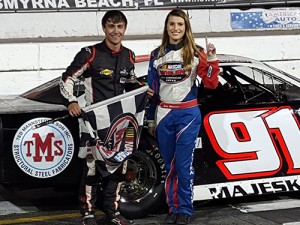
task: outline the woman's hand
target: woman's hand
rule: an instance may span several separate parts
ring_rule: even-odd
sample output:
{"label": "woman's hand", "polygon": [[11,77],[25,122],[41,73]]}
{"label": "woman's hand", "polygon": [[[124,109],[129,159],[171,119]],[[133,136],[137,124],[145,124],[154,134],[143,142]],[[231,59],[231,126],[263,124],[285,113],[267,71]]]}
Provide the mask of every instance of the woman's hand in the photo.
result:
{"label": "woman's hand", "polygon": [[210,59],[211,58],[215,57],[216,53],[216,49],[214,45],[215,44],[209,43],[208,44],[208,39],[206,35],[205,39],[206,43],[206,47],[207,55]]}

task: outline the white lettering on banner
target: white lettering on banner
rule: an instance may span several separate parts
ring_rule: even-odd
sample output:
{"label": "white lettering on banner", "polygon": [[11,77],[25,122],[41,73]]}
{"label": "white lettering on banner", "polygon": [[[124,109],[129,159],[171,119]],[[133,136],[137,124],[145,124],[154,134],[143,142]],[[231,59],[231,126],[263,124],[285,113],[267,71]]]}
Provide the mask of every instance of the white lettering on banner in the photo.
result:
{"label": "white lettering on banner", "polygon": [[66,8],[70,8],[69,4],[68,4],[67,0],[59,0],[57,6],[59,9]]}
{"label": "white lettering on banner", "polygon": [[95,8],[100,7],[98,8],[109,7],[121,7],[119,6],[126,7],[133,7],[133,0],[96,0],[75,0],[75,6],[79,8],[87,8],[85,7],[91,8]]}
{"label": "white lettering on banner", "polygon": [[101,7],[106,6],[104,7],[109,7],[109,5],[108,0],[99,0],[98,6]]}
{"label": "white lettering on banner", "polygon": [[[122,7],[127,8],[127,7],[134,8],[132,7],[139,8],[139,1],[135,0],[76,0],[72,1],[68,0],[0,0],[0,9],[9,10],[23,10],[28,9],[32,10],[45,9],[59,9],[76,8],[81,9],[88,8],[92,9],[99,8]],[[164,5],[163,0],[145,0],[141,2],[141,5],[150,6],[160,6]]]}
{"label": "white lettering on banner", "polygon": [[115,4],[114,0],[110,0],[110,4],[114,7],[119,7],[121,3],[120,2],[116,2]]}
{"label": "white lettering on banner", "polygon": [[122,0],[122,4],[123,8],[125,6],[134,6],[133,1],[134,0]]}
{"label": "white lettering on banner", "polygon": [[0,9],[7,9],[11,10],[24,9],[43,9],[62,8],[70,8],[70,7],[67,1],[69,0],[0,0]]}
{"label": "white lettering on banner", "polygon": [[86,7],[91,8],[95,8],[104,6],[108,7],[110,6],[107,0],[99,0],[99,2],[96,1],[98,0],[75,0],[75,6],[79,8],[84,8]]}
{"label": "white lettering on banner", "polygon": [[81,8],[82,6],[82,8],[86,7],[86,5],[85,0],[75,0],[75,6],[79,8]]}
{"label": "white lettering on banner", "polygon": [[93,8],[93,7],[97,7],[97,0],[87,0],[87,6]]}
{"label": "white lettering on banner", "polygon": [[45,0],[45,8],[52,8],[50,7],[55,8],[57,7],[56,2],[55,0]]}
{"label": "white lettering on banner", "polygon": [[3,4],[5,9],[9,8],[10,9],[18,9],[18,1],[16,0],[3,0],[4,3]]}
{"label": "white lettering on banner", "polygon": [[152,6],[150,5],[159,6],[164,5],[164,2],[160,2],[159,0],[144,0],[144,5],[147,6]]}
{"label": "white lettering on banner", "polygon": [[164,5],[164,2],[159,2],[158,0],[154,0],[154,4],[155,6]]}
{"label": "white lettering on banner", "polygon": [[28,4],[29,0],[20,0],[20,1],[22,4],[24,9],[28,9]]}
{"label": "white lettering on banner", "polygon": [[59,0],[58,3],[58,8],[70,8],[69,4],[68,4],[67,0]]}
{"label": "white lettering on banner", "polygon": [[242,111],[234,111],[214,112],[206,116],[204,125],[206,129],[213,146],[216,151],[223,159],[217,161],[216,163],[220,169],[229,180],[245,178],[249,178],[267,176],[271,176],[277,173],[282,167],[282,156],[278,148],[282,150],[289,167],[287,173],[290,174],[300,172],[300,149],[298,146],[298,141],[300,138],[299,125],[297,120],[294,116],[293,111],[290,107],[282,107],[280,108],[270,108]]}
{"label": "white lettering on banner", "polygon": [[104,7],[109,7],[109,5],[108,0],[99,0],[98,6],[101,7],[106,6]]}
{"label": "white lettering on banner", "polygon": [[35,118],[23,124],[16,133],[13,142],[13,156],[17,165],[28,175],[38,178],[49,178],[57,175],[67,168],[72,159],[74,150],[74,141],[71,133],[63,123],[57,121],[53,124],[41,127],[33,131],[32,126],[49,120],[49,118]]}
{"label": "white lettering on banner", "polygon": [[44,8],[43,3],[42,5],[43,0],[32,0],[32,4],[34,9],[37,8],[42,8],[40,9]]}

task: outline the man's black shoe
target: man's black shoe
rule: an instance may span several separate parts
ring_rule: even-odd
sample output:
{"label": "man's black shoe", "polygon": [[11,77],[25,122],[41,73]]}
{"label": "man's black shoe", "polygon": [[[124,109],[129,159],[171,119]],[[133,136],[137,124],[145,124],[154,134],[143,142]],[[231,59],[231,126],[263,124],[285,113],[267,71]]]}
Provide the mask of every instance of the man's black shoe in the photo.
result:
{"label": "man's black shoe", "polygon": [[172,213],[170,213],[166,216],[165,221],[167,224],[175,224],[177,220],[178,214]]}
{"label": "man's black shoe", "polygon": [[95,219],[94,215],[90,214],[92,215],[87,215],[82,218],[82,224],[85,225],[97,225],[97,223]]}
{"label": "man's black shoe", "polygon": [[105,214],[105,217],[106,225],[131,225],[132,223],[132,222],[123,217],[120,213],[121,212],[115,211],[117,212],[109,211]]}
{"label": "man's black shoe", "polygon": [[192,218],[192,216],[184,213],[180,213],[177,218],[177,224],[183,225],[188,224],[191,222]]}

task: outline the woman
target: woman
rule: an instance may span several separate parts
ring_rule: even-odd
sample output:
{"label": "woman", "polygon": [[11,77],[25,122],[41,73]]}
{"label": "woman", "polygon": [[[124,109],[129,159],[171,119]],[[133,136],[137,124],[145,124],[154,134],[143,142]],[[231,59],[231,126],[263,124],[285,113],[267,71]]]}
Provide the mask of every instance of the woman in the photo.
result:
{"label": "woman", "polygon": [[155,92],[150,101],[150,105],[148,115],[148,132],[154,136],[155,130],[159,148],[164,159],[168,176],[165,183],[166,200],[169,207],[169,212],[166,218],[166,223],[189,224],[194,211],[193,206],[193,183],[194,177],[193,158],[193,154],[195,143],[201,124],[201,116],[199,108],[197,105],[197,87],[195,84],[196,75],[200,76],[203,83],[207,88],[216,88],[218,83],[218,76],[219,70],[215,47],[211,44],[207,44],[207,56],[202,47],[196,46],[192,33],[190,22],[185,12],[179,9],[174,9],[166,17],[162,41],[161,45],[151,53],[151,58],[149,63],[148,80],[149,87]]}

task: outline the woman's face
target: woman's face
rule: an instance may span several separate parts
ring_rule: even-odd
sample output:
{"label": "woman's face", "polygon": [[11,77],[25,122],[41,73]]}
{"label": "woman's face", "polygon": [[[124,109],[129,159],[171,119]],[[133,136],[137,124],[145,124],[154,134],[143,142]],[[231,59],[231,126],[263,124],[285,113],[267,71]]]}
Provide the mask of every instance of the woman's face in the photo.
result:
{"label": "woman's face", "polygon": [[182,40],[185,33],[185,23],[183,18],[176,16],[169,16],[167,23],[167,31],[169,38],[169,42],[172,44],[177,44]]}

